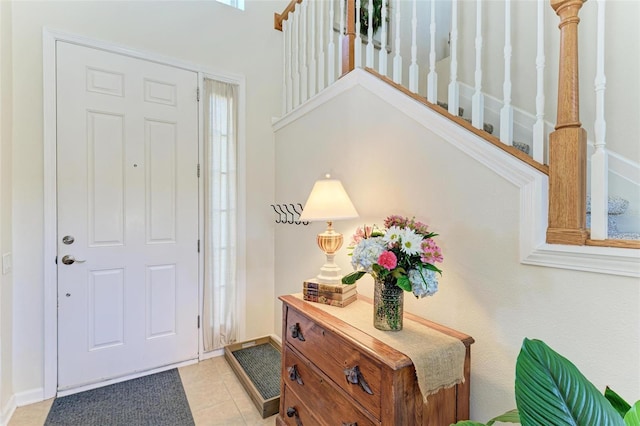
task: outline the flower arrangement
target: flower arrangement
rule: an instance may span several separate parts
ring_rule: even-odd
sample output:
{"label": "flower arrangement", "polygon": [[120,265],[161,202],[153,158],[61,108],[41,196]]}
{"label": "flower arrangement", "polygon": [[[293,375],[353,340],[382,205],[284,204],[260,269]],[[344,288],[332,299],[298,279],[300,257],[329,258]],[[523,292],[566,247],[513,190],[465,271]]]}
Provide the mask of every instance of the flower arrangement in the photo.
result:
{"label": "flower arrangement", "polygon": [[437,274],[442,272],[435,264],[443,261],[442,252],[433,239],[437,234],[429,232],[426,224],[397,215],[393,215],[385,218],[384,225],[385,229],[381,231],[374,226],[366,226],[357,229],[350,246],[352,259],[351,263],[355,271],[343,277],[342,282],[346,284],[353,284],[368,272],[377,280],[388,281],[391,277],[395,279],[395,284],[404,291],[411,291],[418,298],[434,294],[438,289]]}

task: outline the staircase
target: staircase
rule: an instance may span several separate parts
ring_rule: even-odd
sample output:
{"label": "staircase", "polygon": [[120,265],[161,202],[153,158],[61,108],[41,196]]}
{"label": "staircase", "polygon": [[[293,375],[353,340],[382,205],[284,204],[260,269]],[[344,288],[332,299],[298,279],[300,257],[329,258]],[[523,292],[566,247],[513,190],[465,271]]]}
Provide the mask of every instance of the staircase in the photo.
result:
{"label": "staircase", "polygon": [[[544,17],[548,4],[537,1],[532,12],[536,27],[527,37],[535,39],[533,50],[535,70],[532,76],[523,68],[532,62],[531,51],[524,56],[517,46],[511,46],[511,35],[523,22],[511,22],[511,2],[504,1],[504,45],[496,46],[483,43],[481,21],[483,3],[454,3],[424,2],[417,13],[415,2],[412,10],[401,1],[382,0],[380,10],[374,11],[366,1],[327,2],[319,0],[293,0],[281,14],[275,13],[274,27],[283,32],[284,51],[283,70],[283,113],[287,115],[330,86],[339,78],[355,68],[361,68],[541,172],[549,176],[549,219],[546,238],[550,244],[590,245],[639,249],[640,220],[637,229],[619,231],[617,221],[625,212],[620,212],[620,201],[614,196],[609,203],[609,228],[606,232],[604,225],[594,220],[598,236],[609,234],[597,240],[590,240],[591,203],[585,207],[587,160],[583,151],[587,142],[578,111],[578,51],[570,41],[577,36],[579,7],[569,7],[571,0],[555,0],[551,5],[562,23],[554,31],[560,28],[560,76],[558,80],[558,105],[556,131],[545,119],[545,35],[549,29]],[[604,206],[608,189],[607,153],[604,141],[604,74],[599,71],[596,81],[595,123],[586,125],[588,134],[595,127],[592,181],[603,182],[592,195],[603,202],[593,204]],[[503,99],[498,99],[483,92],[485,86],[497,87],[483,80],[483,75],[494,76],[502,74],[494,65],[501,62],[497,52],[504,57]],[[520,110],[512,105],[512,89],[517,83],[528,89],[515,92],[526,93],[527,103],[535,96],[535,113]],[[450,7],[450,28],[443,28],[449,36],[446,49],[434,46],[434,40],[440,40],[443,33],[442,18],[436,28],[437,8]],[[369,16],[380,12],[379,27],[373,29],[356,19],[367,6]],[[460,25],[459,12],[468,19],[471,9],[478,9],[475,29],[469,20]],[[604,37],[600,28],[604,28],[601,0],[596,0],[598,4],[598,40]],[[598,43],[596,63],[600,71],[603,67],[604,54]],[[432,45],[426,46],[424,35],[417,36],[422,27]],[[482,63],[482,57],[494,57],[496,61]],[[514,16],[532,16],[518,11]],[[530,7],[516,2],[513,7]],[[473,117],[464,116],[466,107]],[[517,123],[516,117],[529,116]],[[511,74],[511,67],[518,69],[518,73]],[[442,66],[444,57],[450,66]],[[637,200],[632,197],[635,212]],[[534,96],[526,91],[532,88]]]}

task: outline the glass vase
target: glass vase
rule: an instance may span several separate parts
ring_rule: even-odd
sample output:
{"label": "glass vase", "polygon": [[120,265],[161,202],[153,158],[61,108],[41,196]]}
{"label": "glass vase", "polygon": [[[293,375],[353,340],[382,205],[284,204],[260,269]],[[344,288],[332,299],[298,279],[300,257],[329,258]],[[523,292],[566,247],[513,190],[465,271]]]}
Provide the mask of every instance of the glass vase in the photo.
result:
{"label": "glass vase", "polygon": [[404,291],[396,285],[396,280],[392,277],[388,277],[385,281],[377,278],[374,281],[374,327],[381,330],[390,331],[397,331],[402,330],[403,324],[403,311]]}

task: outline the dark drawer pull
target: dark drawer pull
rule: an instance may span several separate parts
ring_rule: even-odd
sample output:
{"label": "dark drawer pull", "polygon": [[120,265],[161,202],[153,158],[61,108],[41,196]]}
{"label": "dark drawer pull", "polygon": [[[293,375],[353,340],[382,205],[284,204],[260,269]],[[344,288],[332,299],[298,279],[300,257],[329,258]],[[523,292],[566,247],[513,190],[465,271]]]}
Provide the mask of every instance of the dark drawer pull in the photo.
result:
{"label": "dark drawer pull", "polygon": [[294,380],[298,382],[298,384],[303,385],[303,382],[296,365],[295,364],[290,367],[289,366],[287,370],[289,374],[289,377],[293,382]]}
{"label": "dark drawer pull", "polygon": [[342,422],[342,426],[357,426],[357,422],[348,423],[344,422]]}
{"label": "dark drawer pull", "polygon": [[364,378],[357,365],[349,369],[344,369],[344,373],[348,382],[352,384],[359,384],[364,391],[369,394],[373,396],[373,392]]}
{"label": "dark drawer pull", "polygon": [[291,338],[296,338],[301,341],[305,341],[305,339],[300,329],[299,322],[295,324],[290,326]]}
{"label": "dark drawer pull", "polygon": [[287,416],[291,418],[291,417],[295,417],[296,423],[297,426],[302,426],[302,423],[300,419],[297,411],[296,408],[292,407],[288,407],[286,413]]}

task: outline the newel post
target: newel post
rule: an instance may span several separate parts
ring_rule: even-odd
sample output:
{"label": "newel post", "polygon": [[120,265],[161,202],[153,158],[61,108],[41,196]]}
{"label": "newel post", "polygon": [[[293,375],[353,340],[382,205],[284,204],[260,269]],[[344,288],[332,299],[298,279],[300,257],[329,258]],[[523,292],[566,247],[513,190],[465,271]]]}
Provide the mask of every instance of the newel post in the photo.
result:
{"label": "newel post", "polygon": [[355,68],[355,57],[354,53],[355,41],[355,24],[356,20],[355,13],[355,0],[346,0],[346,20],[345,24],[346,28],[345,36],[343,40],[342,51],[342,66],[341,75],[345,75]]}
{"label": "newel post", "polygon": [[546,238],[548,243],[579,245],[584,245],[589,233],[585,230],[586,210],[586,132],[581,126],[579,115],[578,43],[578,24],[580,20],[578,14],[585,0],[551,0],[551,5],[560,19],[560,60],[558,90],[557,123],[549,138],[549,221]]}

